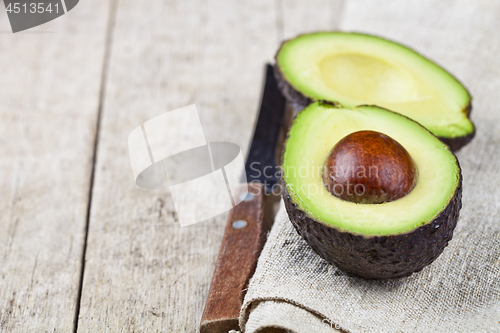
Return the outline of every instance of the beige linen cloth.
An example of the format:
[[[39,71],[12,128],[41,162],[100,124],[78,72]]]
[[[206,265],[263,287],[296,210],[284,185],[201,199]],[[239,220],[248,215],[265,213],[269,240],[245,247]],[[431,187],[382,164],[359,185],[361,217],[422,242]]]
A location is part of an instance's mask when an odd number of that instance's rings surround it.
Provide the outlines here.
[[[407,278],[385,281],[372,281],[349,277],[317,256],[294,230],[283,208],[279,212],[248,288],[240,318],[240,325],[245,333],[282,331],[273,328],[299,333],[348,331],[346,332],[500,332],[500,5],[500,1],[449,1],[395,0],[389,1],[358,0],[345,2],[340,29],[347,31],[360,31],[384,36],[410,46],[439,63],[456,75],[469,89],[474,98],[472,118],[477,127],[477,137],[457,154],[463,170],[463,208],[453,239],[443,253],[433,264]]]

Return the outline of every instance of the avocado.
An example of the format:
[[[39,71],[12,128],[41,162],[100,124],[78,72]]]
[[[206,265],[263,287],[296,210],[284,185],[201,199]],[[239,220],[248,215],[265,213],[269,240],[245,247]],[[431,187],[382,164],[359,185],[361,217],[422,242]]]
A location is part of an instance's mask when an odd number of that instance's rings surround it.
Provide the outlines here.
[[[298,113],[289,131],[283,150],[281,172],[284,203],[291,221],[298,232],[320,256],[346,273],[370,279],[383,279],[404,277],[418,271],[435,260],[442,252],[452,237],[461,210],[462,176],[458,160],[446,145],[418,123],[400,114],[375,106],[358,106],[350,109],[322,101],[313,103]],[[335,195],[327,186],[329,181],[325,176],[334,164],[342,169],[340,173],[363,181],[371,179],[380,182],[400,184],[404,191],[394,190],[396,197],[388,197],[381,202],[352,200]],[[350,190],[353,195],[363,195],[362,191],[353,183]],[[369,161],[361,165],[352,165],[353,155],[355,161]],[[391,164],[404,167],[401,172],[391,168]],[[366,137],[366,133],[380,136],[380,140]],[[337,162],[331,163],[332,156],[337,158]],[[397,149],[403,150],[395,157]],[[360,140],[358,133],[363,133]]]
[[[467,90],[460,82],[444,69],[423,56],[408,48],[399,44],[379,37],[356,33],[332,32],[321,32],[302,35],[283,43],[276,56],[275,74],[281,90],[291,105],[300,110],[313,101],[322,100],[337,102],[348,108],[366,104],[375,105],[400,113],[418,122],[448,145],[454,152],[465,145],[474,137],[475,127],[469,118],[471,110],[471,97]]]

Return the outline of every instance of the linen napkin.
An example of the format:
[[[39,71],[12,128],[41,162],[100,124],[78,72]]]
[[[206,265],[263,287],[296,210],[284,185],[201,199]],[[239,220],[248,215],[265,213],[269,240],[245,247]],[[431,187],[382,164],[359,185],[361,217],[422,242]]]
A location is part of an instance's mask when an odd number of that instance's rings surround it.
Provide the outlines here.
[[[357,31],[379,35],[410,46],[443,66],[459,78],[469,89],[474,98],[472,116],[477,128],[476,138],[458,153],[463,175],[463,205],[460,218],[452,240],[439,258],[429,266],[409,277],[394,280],[376,281],[350,277],[317,256],[293,228],[282,205],[249,285],[240,316],[240,326],[245,333],[287,331],[299,333],[324,332],[491,332],[500,332],[500,83],[500,1],[482,1],[448,0],[443,1],[419,0],[401,1],[355,0],[345,2],[341,25],[343,31]]]

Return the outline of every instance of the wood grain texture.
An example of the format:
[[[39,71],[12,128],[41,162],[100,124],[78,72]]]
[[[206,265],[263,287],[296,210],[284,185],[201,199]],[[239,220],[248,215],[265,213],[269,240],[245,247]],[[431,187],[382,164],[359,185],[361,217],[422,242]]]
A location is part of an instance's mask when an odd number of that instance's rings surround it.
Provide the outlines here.
[[[277,18],[278,31],[280,35],[279,44],[282,40],[293,38],[301,34],[319,31],[329,31],[338,29],[344,6],[344,3],[348,0],[317,0],[304,2],[299,0],[276,0],[279,10]]]
[[[225,216],[187,228],[179,228],[169,192],[140,190],[133,184],[126,146],[128,133],[142,122],[166,111],[193,103],[197,104],[208,141],[233,141],[242,146],[244,155],[251,136],[259,100],[264,63],[271,60],[281,39],[312,30],[328,29],[338,6],[322,0],[305,3],[295,1],[213,2],[191,1],[147,2],[118,0],[118,15],[113,29],[108,80],[104,83],[103,116],[99,139],[87,255],[78,331],[191,332],[197,330],[223,232]],[[85,0],[61,18],[25,32],[11,35],[5,11],[0,11],[0,169],[2,173],[0,192],[0,331],[72,331],[77,301],[93,155],[107,29],[110,24],[110,1]]]
[[[0,146],[0,291],[0,332],[72,332],[80,278],[80,273],[96,127],[108,12],[108,3],[97,0],[86,0],[70,13],[39,27],[15,34],[11,33],[5,10],[0,10]]]
[[[241,190],[243,188],[248,186],[248,192],[253,196],[247,201],[243,201],[230,211],[209,292],[202,318],[200,328],[200,333],[220,333],[239,329],[238,320],[248,282],[254,272],[260,254],[271,226],[274,221],[274,217],[272,204],[271,197],[265,195],[265,187],[257,182],[252,184],[243,184],[239,193],[246,193]],[[242,228],[235,228],[232,224],[236,221],[245,221],[247,225]]]
[[[198,328],[224,230],[227,215],[212,220],[181,228],[177,220],[172,200],[168,191],[141,189],[135,186],[128,156],[127,137],[135,127],[159,114],[194,103],[196,103],[208,141],[229,141],[239,144],[245,156],[257,113],[265,62],[272,58],[276,45],[274,4],[268,1],[237,2],[233,1],[157,1],[145,3],[140,1],[119,1],[112,42],[110,64],[103,109],[85,267],[78,332],[196,332]]]
[[[195,103],[208,141],[227,141],[239,144],[245,156],[257,112],[265,62],[272,60],[279,44],[277,17],[300,17],[313,18],[317,11],[332,10],[330,5],[325,9],[322,1],[298,5],[284,15],[277,4],[269,1],[236,2],[232,1],[194,1],[147,2],[120,0],[112,40],[109,74],[106,85],[96,169],[85,270],[78,330],[82,332],[196,332],[198,328],[224,230],[225,216],[184,228],[179,227],[169,191],[139,189],[134,185],[127,152],[127,136],[137,125],[164,112]],[[321,19],[291,22],[289,26],[299,31],[303,28],[317,30],[329,25],[330,16],[326,15]]]

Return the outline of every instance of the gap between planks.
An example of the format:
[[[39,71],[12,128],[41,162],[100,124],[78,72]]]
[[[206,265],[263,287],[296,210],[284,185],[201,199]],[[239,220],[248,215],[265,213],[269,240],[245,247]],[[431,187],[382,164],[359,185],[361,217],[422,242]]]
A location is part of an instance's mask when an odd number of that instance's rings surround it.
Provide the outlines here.
[[[107,77],[108,78],[109,63],[114,30],[117,7],[117,2],[120,0],[111,0],[109,5],[110,9],[108,16],[108,21],[105,34],[106,33],[103,65],[101,73],[98,109],[92,159],[92,167],[90,176],[88,196],[88,202],[86,214],[85,231],[82,253],[79,283],[76,301],[74,320],[74,327],[73,332],[76,333],[78,330],[78,321],[80,312],[80,308],[85,270],[85,261],[89,230],[90,213],[92,202],[92,195],[95,177],[95,170],[99,137],[101,124],[102,113],[105,97]]]

